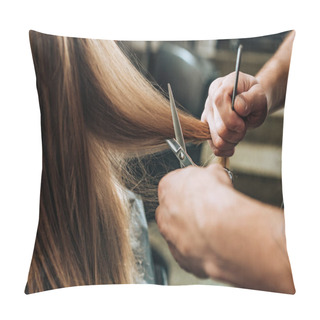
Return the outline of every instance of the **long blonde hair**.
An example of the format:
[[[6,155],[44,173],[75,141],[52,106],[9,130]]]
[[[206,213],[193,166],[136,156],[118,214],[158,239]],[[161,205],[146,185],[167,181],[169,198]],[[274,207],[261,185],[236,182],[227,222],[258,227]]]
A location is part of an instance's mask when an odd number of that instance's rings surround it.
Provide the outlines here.
[[[127,160],[140,155],[153,153],[165,147],[164,139],[173,137],[173,129],[170,110],[167,99],[142,77],[120,50],[115,42],[46,35],[30,30],[30,40],[36,75],[41,115],[43,162],[41,188],[39,225],[26,290],[26,294],[61,287],[90,284],[133,283],[134,279],[135,263],[129,240],[129,212],[124,190],[127,173],[126,168]],[[186,139],[197,141],[209,139],[210,135],[207,125],[184,113],[180,113],[181,124]]]

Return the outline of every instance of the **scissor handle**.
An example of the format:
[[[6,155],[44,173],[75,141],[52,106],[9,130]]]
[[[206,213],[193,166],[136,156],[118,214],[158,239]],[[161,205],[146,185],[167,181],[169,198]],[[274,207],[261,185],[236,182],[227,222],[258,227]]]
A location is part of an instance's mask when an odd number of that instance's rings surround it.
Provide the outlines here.
[[[191,158],[179,143],[174,139],[167,139],[166,141],[168,145],[175,155],[179,161],[180,163],[181,168],[183,168],[192,165],[192,166],[196,166],[196,165],[192,160]]]
[[[175,155],[179,161],[180,163],[181,168],[183,168],[191,165],[193,166],[197,166],[192,160],[190,156],[184,150],[180,144],[173,138],[174,139],[167,139],[166,141],[168,145]],[[233,181],[233,173],[229,169],[224,167],[224,169],[228,175],[231,181],[232,183]]]

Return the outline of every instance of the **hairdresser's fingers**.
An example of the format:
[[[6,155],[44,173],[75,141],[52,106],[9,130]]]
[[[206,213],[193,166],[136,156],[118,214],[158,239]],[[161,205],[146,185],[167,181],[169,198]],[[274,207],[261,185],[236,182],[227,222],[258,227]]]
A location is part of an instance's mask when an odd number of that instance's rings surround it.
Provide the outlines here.
[[[227,104],[231,105],[231,101],[235,78],[235,73],[232,73],[224,78],[224,82],[219,89],[222,92],[218,92],[216,96],[216,104],[222,117],[228,128],[239,132],[246,129],[248,127],[256,127],[261,125],[264,121],[267,115],[267,101],[265,92],[255,77],[241,72],[240,71],[237,89],[237,95],[235,99],[234,111],[230,114],[231,108],[225,108],[220,101],[225,94],[225,101],[229,100]],[[236,125],[236,120],[240,126],[231,128],[232,124]],[[238,121],[233,117],[238,116]],[[241,119],[245,122],[241,124]]]
[[[236,145],[239,141],[243,139],[246,130],[245,125],[243,120],[241,120],[244,126],[240,128],[238,127],[239,131],[235,131],[231,129],[227,125],[225,121],[222,117],[220,111],[215,106],[210,110],[213,110],[213,112],[209,111],[208,115],[208,119],[211,120],[210,122],[214,121],[215,125],[212,129],[216,131],[219,137],[220,137],[225,141],[231,144]],[[234,112],[230,115],[234,116]],[[238,117],[237,114],[235,117],[239,118]],[[212,119],[210,118],[213,117]]]
[[[201,120],[208,123],[213,141],[209,142],[209,143],[215,155],[220,156],[232,156],[234,152],[234,148],[238,142],[242,140],[246,132],[246,125],[244,120],[235,112],[231,108],[231,98],[234,82],[234,73],[223,78],[220,78],[212,83],[209,90],[209,95],[206,101],[204,111],[202,115]]]
[[[224,139],[219,133],[217,129],[218,128],[223,126],[222,121],[219,114],[215,109],[214,107],[211,107],[211,101],[210,97],[208,97],[205,104],[205,108],[203,113],[201,117],[201,121],[206,122],[207,122],[211,133],[212,141],[209,141],[214,147],[222,150],[226,150],[231,148],[233,147],[233,143]]]
[[[218,78],[211,83],[209,88],[208,91],[208,96],[205,102],[204,110],[201,116],[201,121],[203,121],[203,123],[206,119],[206,116],[209,110],[211,109],[212,105],[212,99],[216,91],[219,89],[223,82],[223,78],[221,77],[222,78]]]
[[[223,78],[222,84],[217,88],[217,86],[210,86],[209,92],[209,96],[211,99],[212,108],[219,113],[221,119],[225,129],[224,139],[231,142],[235,142],[238,138],[236,136],[238,132],[241,136],[246,129],[245,123],[243,119],[237,113],[233,111],[231,107],[233,90],[235,78],[235,73],[231,73],[231,74]],[[242,78],[240,74],[239,81],[240,83]]]
[[[214,113],[214,112],[209,110],[208,114],[207,115],[207,121],[209,125],[212,140],[209,143],[213,151],[216,156],[227,156],[229,157],[233,155],[235,146],[236,146],[236,143],[231,143],[227,141],[222,137],[221,136],[217,130],[217,126],[218,128],[221,121],[218,112]]]
[[[219,89],[222,84],[223,80],[223,78],[218,78],[212,82],[209,88],[208,92],[208,96],[205,102],[204,110],[201,116],[201,120],[202,122],[206,122],[208,112],[212,109],[212,100],[214,96],[214,93]]]

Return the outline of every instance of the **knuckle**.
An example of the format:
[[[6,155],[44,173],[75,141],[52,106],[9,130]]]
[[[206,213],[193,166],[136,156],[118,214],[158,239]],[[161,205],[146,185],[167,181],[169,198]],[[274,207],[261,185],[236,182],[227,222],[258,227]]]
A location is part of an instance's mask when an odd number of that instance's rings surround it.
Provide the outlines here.
[[[221,106],[223,104],[224,98],[223,88],[219,88],[215,93],[213,96],[213,101],[216,106]]]
[[[226,76],[224,78],[223,85],[224,87],[229,89],[230,91],[230,88],[233,89],[234,83],[236,76],[236,72],[234,71],[232,72]]]
[[[163,188],[164,182],[164,178],[163,178],[159,181],[158,186],[158,192],[161,193],[162,192],[164,187]]]
[[[208,91],[208,94],[211,95],[213,95],[215,92],[221,81],[221,77],[220,77],[216,79],[210,84]]]
[[[223,138],[227,136],[229,131],[225,124],[225,123],[222,122],[216,125],[216,131],[219,137]]]
[[[225,152],[224,156],[226,157],[230,157],[234,154],[235,150],[235,148],[230,149],[223,152]]]
[[[206,106],[202,114],[201,113],[201,118],[200,118],[202,122],[207,122],[207,111],[206,113],[207,106]]]
[[[245,129],[245,123],[243,119],[239,119],[239,116],[237,115],[232,114],[227,124],[228,129],[231,131],[235,133],[242,133]]]
[[[221,170],[221,165],[217,163],[213,163],[215,164],[211,164],[208,168],[213,172],[216,172],[220,170]]]
[[[166,177],[164,177],[159,181],[158,188],[158,196],[160,202],[163,198],[166,187]]]
[[[168,215],[165,209],[161,206],[159,206],[156,210],[155,214],[155,218],[158,228],[158,229],[162,236],[166,239],[168,238]]]
[[[211,104],[210,102],[210,98],[208,97],[206,100],[202,114],[201,118],[202,117],[206,116],[207,113],[209,108],[210,108]]]
[[[233,131],[231,131],[228,136],[228,141],[230,144],[235,146],[236,145],[242,140],[245,134],[246,133],[240,133]]]
[[[240,141],[245,137],[246,133],[246,129],[245,128],[242,132],[238,133],[237,137],[236,138],[237,141],[235,143],[241,142]]]
[[[225,145],[225,143],[223,139],[221,139],[218,135],[216,138],[215,136],[213,143],[215,147],[215,148],[220,149],[224,147]]]
[[[232,133],[230,137],[231,139],[236,137],[237,135],[238,137],[238,132],[241,131],[242,131],[236,123],[232,122],[229,125],[229,129],[233,134]]]
[[[181,241],[179,247],[179,251],[181,255],[185,257],[189,255],[189,251],[190,251],[188,243],[185,242],[187,241]]]
[[[222,157],[229,157],[233,155],[234,153],[234,151],[232,150],[226,150],[216,149],[214,152],[215,156]]]
[[[159,224],[161,221],[160,207],[159,205],[156,209],[155,214],[155,219],[158,225],[159,225]],[[160,229],[160,226],[159,227]]]
[[[220,280],[222,276],[222,272],[220,270],[219,266],[214,259],[212,262],[211,260],[206,260],[203,265],[203,269],[205,273],[205,274],[210,275],[213,279]]]
[[[181,169],[181,174],[182,172],[185,176],[185,178],[187,178],[194,173],[194,171],[198,170],[200,168],[198,168],[194,166],[188,166],[188,167]]]
[[[163,222],[163,219],[161,218],[161,214],[158,213],[156,216],[156,220],[159,231],[164,237],[165,234],[164,226]]]
[[[215,81],[217,80],[213,81],[210,85],[208,90],[208,94],[209,96],[213,94],[215,86]]]

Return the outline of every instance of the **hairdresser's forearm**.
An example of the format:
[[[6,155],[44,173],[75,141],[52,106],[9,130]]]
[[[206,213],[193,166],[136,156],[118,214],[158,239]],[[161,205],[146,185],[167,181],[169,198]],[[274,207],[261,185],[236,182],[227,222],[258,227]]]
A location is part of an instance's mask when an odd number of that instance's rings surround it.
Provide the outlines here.
[[[295,33],[293,30],[286,38],[272,58],[266,63],[258,73],[256,77],[258,81],[266,92],[269,113],[273,112],[284,105],[287,83],[293,41],[294,39]]]
[[[209,276],[232,284],[236,286],[254,289],[288,293],[294,293],[295,291],[286,246],[283,211],[277,208],[258,202],[236,192],[229,202],[235,204],[230,206],[229,211],[225,211],[224,217],[217,224],[215,219],[215,225],[208,223],[208,228],[211,232],[206,235],[211,238],[208,242],[213,246],[212,250],[215,254],[213,263],[208,262],[206,266],[206,270]],[[215,231],[215,239],[212,239],[213,231]]]

